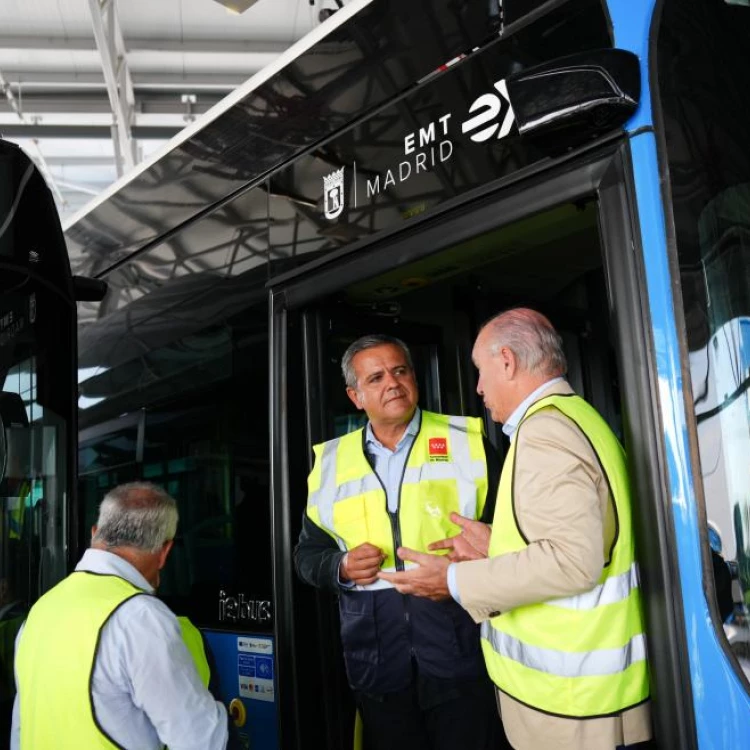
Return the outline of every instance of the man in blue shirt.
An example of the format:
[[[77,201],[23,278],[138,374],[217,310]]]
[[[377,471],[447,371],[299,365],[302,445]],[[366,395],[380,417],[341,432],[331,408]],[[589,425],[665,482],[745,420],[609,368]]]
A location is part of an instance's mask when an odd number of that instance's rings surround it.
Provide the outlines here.
[[[434,602],[403,595],[376,577],[389,553],[361,531],[366,528],[376,535],[390,528],[396,547],[402,535],[446,520],[441,503],[440,490],[435,487],[441,477],[465,488],[457,492],[472,518],[491,519],[501,466],[492,447],[477,431],[473,433],[481,454],[481,475],[487,480],[482,491],[460,478],[476,476],[474,454],[460,448],[462,437],[478,427],[462,418],[431,414],[418,409],[418,390],[409,350],[400,340],[387,336],[366,336],[351,344],[341,362],[349,400],[369,417],[365,429],[357,433],[355,454],[347,454],[336,440],[317,447],[316,475],[321,486],[310,494],[294,561],[299,575],[306,583],[335,592],[339,596],[342,642],[348,678],[362,717],[366,746],[375,750],[484,749],[505,747],[490,684],[482,663],[478,629],[455,602]],[[366,510],[347,522],[352,533],[368,540],[353,546],[340,536],[348,531],[316,522],[325,517],[335,495],[339,499],[350,491],[350,509],[361,501]],[[444,439],[430,436],[441,421],[458,427]],[[414,502],[408,512],[401,503],[406,492],[427,518],[414,520]],[[384,496],[382,501],[357,497],[369,485]],[[330,460],[334,456],[350,455],[357,465],[339,466]],[[352,478],[357,471],[366,475],[360,481]],[[339,479],[351,476],[353,481],[341,483]],[[408,460],[414,452],[418,466]],[[420,465],[420,449],[427,456]]]

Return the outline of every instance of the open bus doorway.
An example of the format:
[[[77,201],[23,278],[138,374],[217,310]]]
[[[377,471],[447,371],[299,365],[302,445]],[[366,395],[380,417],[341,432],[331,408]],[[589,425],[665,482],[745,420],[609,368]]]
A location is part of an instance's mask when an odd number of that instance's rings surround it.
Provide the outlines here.
[[[303,514],[305,498],[304,478],[311,467],[309,446],[339,436],[362,426],[365,420],[347,398],[340,368],[341,356],[350,343],[364,334],[383,333],[401,338],[412,349],[422,408],[449,414],[483,417],[488,437],[502,457],[508,443],[499,426],[491,421],[476,391],[477,375],[471,360],[472,345],[483,322],[502,309],[522,305],[536,308],[546,314],[563,335],[571,385],[603,414],[618,436],[623,439],[622,414],[596,201],[592,199],[559,206],[368,278],[363,277],[306,307],[300,317],[302,360],[305,364],[304,389],[306,394],[307,446],[296,445],[303,455],[290,455],[294,521]],[[327,747],[346,747],[355,707],[346,683],[339,632],[338,607],[334,597],[324,592],[313,593],[296,583],[295,588],[304,602],[295,630],[319,645],[317,649],[302,648],[296,669],[302,693],[309,696],[312,684],[325,680],[320,694],[339,697],[325,706]],[[317,637],[310,635],[311,595],[315,600]]]

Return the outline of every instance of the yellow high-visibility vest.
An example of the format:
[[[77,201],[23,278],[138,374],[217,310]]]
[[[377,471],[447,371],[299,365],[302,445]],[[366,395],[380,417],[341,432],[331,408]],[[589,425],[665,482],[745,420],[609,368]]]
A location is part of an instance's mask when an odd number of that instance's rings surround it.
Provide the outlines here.
[[[616,509],[618,530],[610,561],[603,569],[596,586],[583,594],[516,608],[484,622],[482,628],[482,645],[489,674],[499,689],[515,699],[543,712],[567,717],[584,718],[614,714],[645,701],[649,695],[646,649],[637,566],[635,561],[630,487],[624,451],[609,427],[595,409],[579,397],[554,395],[542,399],[531,406],[521,423],[542,409],[554,407],[574,422],[589,440],[598,457],[606,476]],[[517,526],[513,506],[513,481],[516,441],[514,440],[505,460],[499,487],[489,551],[491,557],[519,551],[528,545]]]
[[[199,676],[204,687],[208,687],[210,680],[210,669],[205,649],[203,637],[199,629],[185,616],[178,616],[177,618],[180,626],[183,640],[195,663]]]
[[[39,599],[30,612],[21,635],[16,655],[16,670],[19,686],[20,704],[21,750],[89,750],[102,748],[108,750],[121,747],[109,738],[96,721],[90,689],[101,630],[114,612],[126,601],[135,596],[149,594],[116,575],[101,575],[80,571],[73,573]],[[186,645],[193,658],[204,686],[208,684],[209,670],[200,634],[194,626],[183,618],[178,618]]]
[[[396,570],[395,548],[397,544],[425,552],[430,543],[457,534],[459,529],[449,520],[452,511],[471,518],[480,518],[485,504],[488,480],[481,419],[451,416],[422,411],[420,428],[408,457],[400,489],[397,523],[400,540],[395,539],[396,529],[388,512],[386,491],[365,455],[364,444],[364,428],[314,447],[315,463],[308,479],[307,516],[336,540],[340,548],[345,551],[367,542],[379,547],[385,555],[382,571]],[[379,581],[364,588],[376,589],[393,587],[385,581]]]

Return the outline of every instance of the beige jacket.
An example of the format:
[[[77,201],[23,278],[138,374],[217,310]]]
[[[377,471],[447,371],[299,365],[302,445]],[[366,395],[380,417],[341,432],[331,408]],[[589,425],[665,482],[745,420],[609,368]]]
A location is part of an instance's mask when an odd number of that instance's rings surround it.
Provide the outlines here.
[[[530,543],[521,551],[483,560],[460,563],[456,569],[456,583],[461,604],[478,623],[495,613],[556,597],[572,596],[592,588],[597,582],[615,534],[614,507],[604,475],[592,447],[577,426],[555,409],[545,409],[531,416],[514,436],[517,440],[514,482],[514,504],[519,526]],[[613,750],[619,745],[629,745],[651,738],[650,713],[648,702],[614,717],[580,720],[550,716],[519,703],[503,693],[499,693],[499,705],[508,739],[516,750]],[[549,387],[541,396],[574,393],[567,383],[559,382]]]

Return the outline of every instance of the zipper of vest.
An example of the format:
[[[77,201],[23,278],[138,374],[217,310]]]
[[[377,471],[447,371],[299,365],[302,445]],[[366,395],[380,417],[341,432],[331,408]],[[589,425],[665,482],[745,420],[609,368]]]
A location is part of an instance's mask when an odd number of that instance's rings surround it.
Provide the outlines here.
[[[396,510],[394,514],[391,514],[387,505],[387,491],[386,494],[386,509],[391,520],[392,533],[394,542],[394,558],[396,570],[402,571],[405,570],[404,562],[397,556],[397,550],[401,545],[401,537],[399,516],[401,504],[401,496],[403,483],[411,453],[418,438],[421,430],[421,418],[419,428],[410,446],[405,459],[401,476],[398,487],[398,497]]]
[[[396,511],[392,519],[392,524],[394,539],[394,556],[397,570],[404,570],[405,566],[403,561],[397,557],[396,551],[401,545],[401,537],[399,517],[401,505],[401,495],[403,483],[411,453],[421,431],[421,418],[419,429],[412,442],[406,457],[398,488],[398,501]],[[410,620],[410,596],[404,595],[403,599],[405,624],[410,648],[410,654],[413,659],[416,656],[413,644],[412,635],[412,628]]]
[[[392,514],[388,507],[387,491],[383,482],[376,472],[374,472],[383,490],[386,507],[386,512],[389,518],[393,538],[394,560],[396,570],[402,571],[405,569],[404,562],[397,556],[396,551],[401,544],[401,537],[399,519],[398,515],[400,507],[401,489],[409,456],[407,456],[399,487],[397,510]],[[412,642],[412,633],[410,620],[409,603],[409,599],[408,595],[404,595],[403,599],[405,624],[410,648],[410,654],[413,658],[415,654]]]
[[[396,570],[401,571],[405,570],[404,562],[397,556],[397,550],[401,545],[401,536],[399,518],[399,514],[401,503],[401,494],[403,482],[411,453],[420,433],[422,424],[420,419],[419,429],[415,435],[406,457],[398,488],[398,499],[396,513],[391,513],[388,507],[388,494],[384,483],[373,466],[373,472],[382,488],[385,502],[385,510],[389,518],[393,540],[394,561]],[[415,653],[412,643],[412,636],[409,607],[409,596],[405,594],[403,598],[404,606],[404,616],[410,647],[410,653],[413,658]],[[368,455],[365,446],[364,429],[362,435],[362,449],[366,459]]]

